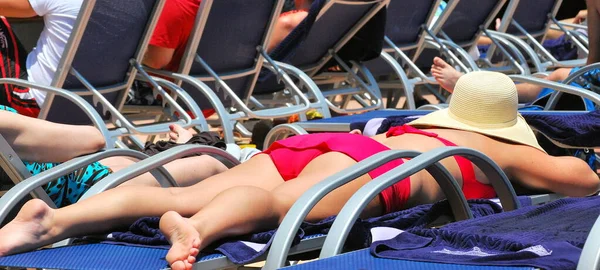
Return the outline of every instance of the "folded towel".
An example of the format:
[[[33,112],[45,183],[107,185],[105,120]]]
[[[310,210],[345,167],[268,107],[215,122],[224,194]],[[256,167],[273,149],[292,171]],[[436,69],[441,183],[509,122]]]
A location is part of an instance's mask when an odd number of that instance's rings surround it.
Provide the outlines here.
[[[371,229],[375,227],[387,226],[405,230],[412,228],[422,228],[443,216],[451,215],[450,206],[446,200],[433,204],[423,205],[378,217],[363,220],[359,219],[352,229],[346,248],[355,249],[368,247],[371,242]],[[253,261],[258,257],[266,253],[276,231],[272,230],[238,237],[234,240],[230,239],[225,239],[214,244],[202,251],[201,256],[219,252],[227,256],[230,261],[237,264],[245,264]],[[159,217],[147,217],[140,219],[131,225],[128,231],[122,232],[113,232],[106,237],[107,242],[121,244],[138,246],[143,245],[156,247],[169,248],[168,241],[158,228]],[[303,222],[295,237],[293,245],[298,244],[303,237],[327,234],[336,216],[332,216],[316,223]],[[469,204],[475,218],[502,212],[501,207],[496,203],[490,200],[470,200]],[[521,205],[531,205],[531,200],[527,197],[520,197]]]
[[[577,147],[600,146],[600,110],[597,110],[584,114],[553,115],[535,114],[529,114],[524,116],[528,124],[549,138],[562,144]]]
[[[374,242],[371,246],[371,251],[376,257],[409,260],[463,264],[529,266],[551,269],[575,269],[583,246],[591,228],[600,214],[600,196],[585,198],[572,198],[559,200],[542,206],[525,207],[517,210],[450,224],[441,228],[416,228],[400,231],[395,238]]]

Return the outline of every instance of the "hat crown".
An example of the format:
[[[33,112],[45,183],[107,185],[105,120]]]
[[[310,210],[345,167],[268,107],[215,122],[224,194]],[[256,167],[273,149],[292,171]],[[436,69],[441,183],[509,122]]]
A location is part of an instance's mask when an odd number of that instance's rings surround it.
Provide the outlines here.
[[[509,77],[501,73],[484,71],[478,71],[469,73],[462,76],[457,82],[451,99],[449,105],[450,116],[461,122],[474,126],[489,128],[495,128],[508,127],[513,125],[517,122],[518,96],[516,86]]]

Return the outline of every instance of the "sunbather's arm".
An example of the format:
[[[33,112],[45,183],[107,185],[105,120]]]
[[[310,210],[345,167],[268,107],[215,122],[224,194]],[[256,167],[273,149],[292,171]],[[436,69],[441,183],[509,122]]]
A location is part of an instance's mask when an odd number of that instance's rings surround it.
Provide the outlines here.
[[[512,181],[516,181],[520,184],[531,189],[542,190],[547,190],[569,196],[584,196],[593,194],[600,190],[600,180],[598,176],[585,162],[578,158],[566,156],[562,157],[553,157],[532,148],[521,151],[512,153],[517,158],[513,158],[508,168],[508,174]]]
[[[0,0],[0,16],[9,17],[24,18],[33,17],[37,15],[28,0]]]
[[[103,148],[105,144],[102,134],[95,128],[91,126],[79,126],[58,124],[43,120],[19,115],[15,113],[4,111],[0,111],[0,133],[9,143],[22,160],[41,162],[63,162],[78,156],[95,152]]]
[[[161,69],[171,62],[175,50],[173,49],[149,45],[143,59],[143,64],[149,67],[156,69]]]
[[[308,13],[305,11],[301,11],[299,12],[290,14],[279,17],[277,21],[270,39],[267,50],[269,52],[279,45],[294,29],[306,17]]]

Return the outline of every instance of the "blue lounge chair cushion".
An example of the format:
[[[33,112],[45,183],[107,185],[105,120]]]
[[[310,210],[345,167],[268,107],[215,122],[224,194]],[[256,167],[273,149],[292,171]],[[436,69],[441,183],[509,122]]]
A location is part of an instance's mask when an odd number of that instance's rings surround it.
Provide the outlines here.
[[[164,258],[168,250],[151,248],[103,244],[89,244],[87,245],[79,245],[35,251],[31,252],[3,257],[0,258],[0,265],[10,267],[44,268],[47,269],[78,269],[82,270],[91,269],[162,269],[168,266]]]
[[[333,257],[296,265],[291,267],[281,268],[287,270],[319,270],[358,269],[381,270],[395,269],[436,270],[524,270],[531,270],[534,268],[528,267],[516,267],[490,266],[481,266],[438,263],[388,259],[384,258],[377,258],[371,255],[369,249],[363,249]]]
[[[583,246],[591,229],[600,213],[600,197],[594,196],[586,198],[573,198],[563,199],[540,206],[532,206],[485,217],[453,223],[440,228],[412,229],[399,233],[397,237],[389,240],[374,242],[371,247],[371,252],[379,257],[396,259],[463,264],[509,266],[531,266],[546,269],[576,269]]]

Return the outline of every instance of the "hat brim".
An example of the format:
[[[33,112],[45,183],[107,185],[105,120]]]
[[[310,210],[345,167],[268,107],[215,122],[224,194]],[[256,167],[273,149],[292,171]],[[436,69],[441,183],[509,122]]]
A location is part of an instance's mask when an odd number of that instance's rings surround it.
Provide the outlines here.
[[[509,127],[493,128],[479,128],[462,122],[451,116],[448,108],[442,110],[436,111],[423,116],[407,124],[409,125],[419,127],[431,126],[476,132],[481,134],[506,140],[516,143],[533,147],[546,153],[544,149],[539,144],[533,132],[522,116],[519,113],[515,124]]]

